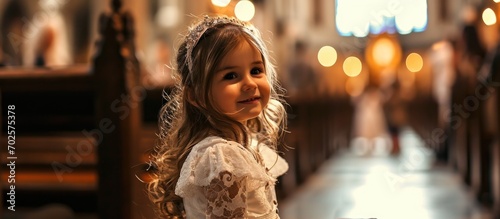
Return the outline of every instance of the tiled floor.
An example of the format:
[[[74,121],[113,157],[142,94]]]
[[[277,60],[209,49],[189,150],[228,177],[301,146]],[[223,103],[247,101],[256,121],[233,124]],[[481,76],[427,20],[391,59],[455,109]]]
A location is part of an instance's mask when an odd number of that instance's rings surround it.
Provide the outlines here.
[[[401,132],[401,153],[399,157],[392,157],[383,153],[369,154],[360,155],[359,150],[345,152],[328,161],[292,195],[280,203],[280,214],[282,219],[349,219],[353,218],[402,219],[489,219],[488,213],[478,208],[468,192],[466,187],[455,173],[446,166],[434,164],[434,158],[431,152],[422,146],[421,141],[411,129],[406,129]]]

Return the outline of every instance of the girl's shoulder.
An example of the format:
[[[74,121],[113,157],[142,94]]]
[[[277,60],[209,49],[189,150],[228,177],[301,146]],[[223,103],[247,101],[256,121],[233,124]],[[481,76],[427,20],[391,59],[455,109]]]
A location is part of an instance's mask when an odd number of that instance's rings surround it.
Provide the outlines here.
[[[263,159],[263,163],[258,162],[254,153],[240,144],[217,136],[210,136],[197,143],[192,149],[181,169],[181,174],[176,187],[176,194],[182,197],[186,195],[192,190],[192,186],[208,186],[212,180],[220,177],[222,173],[229,173],[235,177],[245,177],[253,182],[250,188],[254,189],[259,186],[269,183],[274,184],[278,176],[284,174],[288,168],[287,162],[282,158],[272,149],[262,144],[252,148],[256,150]]]
[[[236,177],[247,177],[251,179],[263,182],[274,182],[276,179],[267,173],[264,166],[258,163],[252,153],[237,142],[227,140],[220,137],[212,136],[204,139],[194,146],[184,163],[181,169],[181,175],[176,187],[176,194],[182,197],[191,186],[208,186],[213,179],[219,178],[221,173],[229,173]]]
[[[212,170],[220,168],[231,171],[231,170],[240,168],[244,166],[252,166],[259,165],[251,152],[239,143],[216,136],[211,136],[204,139],[195,145],[194,145],[183,166],[185,165],[189,165],[193,168],[200,169],[210,168]]]
[[[245,177],[258,183],[252,185],[259,186],[268,183],[273,183],[277,180],[266,172],[264,165],[258,163],[251,152],[236,142],[227,140],[219,137],[212,136],[204,139],[195,145],[182,166],[180,176],[174,193],[182,197],[189,195],[190,191],[195,191],[192,186],[199,187],[208,186],[215,178],[220,178],[221,174],[229,174],[238,178]]]
[[[218,158],[222,158],[229,163],[226,164],[231,165],[244,164],[244,166],[255,168],[262,167],[266,170],[268,174],[275,178],[285,173],[288,169],[288,163],[273,149],[266,145],[261,143],[259,144],[256,139],[252,138],[251,145],[251,149],[258,153],[262,160],[262,164],[258,163],[254,154],[237,142],[227,140],[217,136],[211,136],[204,139],[194,146],[190,156],[210,155],[209,159],[215,163],[219,164]]]

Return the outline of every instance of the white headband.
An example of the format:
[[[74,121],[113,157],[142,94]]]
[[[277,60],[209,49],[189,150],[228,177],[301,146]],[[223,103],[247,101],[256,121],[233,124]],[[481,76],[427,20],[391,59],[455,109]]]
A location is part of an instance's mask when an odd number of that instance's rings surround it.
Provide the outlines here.
[[[187,51],[186,56],[189,72],[192,73],[193,62],[192,59],[192,51],[206,31],[209,29],[219,25],[228,24],[244,27],[248,29],[253,33],[253,30],[250,25],[236,18],[232,17],[221,16],[217,17],[210,17],[205,15],[203,20],[195,25],[189,28],[189,32],[186,38],[186,47]]]

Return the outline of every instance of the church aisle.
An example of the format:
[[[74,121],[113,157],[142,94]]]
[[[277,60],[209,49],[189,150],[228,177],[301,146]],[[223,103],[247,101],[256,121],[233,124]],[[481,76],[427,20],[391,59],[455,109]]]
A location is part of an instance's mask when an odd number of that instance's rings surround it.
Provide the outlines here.
[[[490,219],[488,212],[479,209],[457,174],[447,166],[434,164],[434,158],[431,152],[422,146],[421,139],[409,128],[402,130],[400,137],[401,153],[398,157],[378,154],[364,155],[347,151],[329,160],[292,195],[280,203],[280,214],[282,219],[349,219],[353,218],[402,219]]]

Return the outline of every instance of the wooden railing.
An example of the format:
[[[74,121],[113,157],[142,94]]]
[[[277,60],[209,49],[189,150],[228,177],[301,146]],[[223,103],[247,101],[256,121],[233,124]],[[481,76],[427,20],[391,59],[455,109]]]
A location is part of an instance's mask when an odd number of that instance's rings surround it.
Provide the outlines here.
[[[0,99],[2,110],[1,122],[2,126],[1,142],[7,142],[7,106],[15,106],[15,142],[16,170],[15,175],[16,203],[18,207],[38,206],[50,201],[63,203],[69,205],[76,211],[97,213],[100,218],[133,218],[139,205],[147,206],[143,196],[144,190],[134,191],[139,183],[135,175],[141,172],[134,166],[144,163],[145,146],[141,148],[141,137],[144,133],[142,123],[142,104],[138,98],[139,82],[139,64],[134,55],[132,19],[129,14],[120,11],[121,1],[112,1],[112,12],[101,16],[99,26],[100,37],[96,54],[90,66],[73,66],[54,69],[46,68],[33,69],[17,68],[0,68]],[[7,193],[11,184],[5,183],[10,171],[2,171],[2,194]],[[7,147],[2,147],[2,165],[8,164]],[[3,210],[8,207],[7,198],[3,197]],[[149,147],[153,144],[151,140],[146,140]]]

